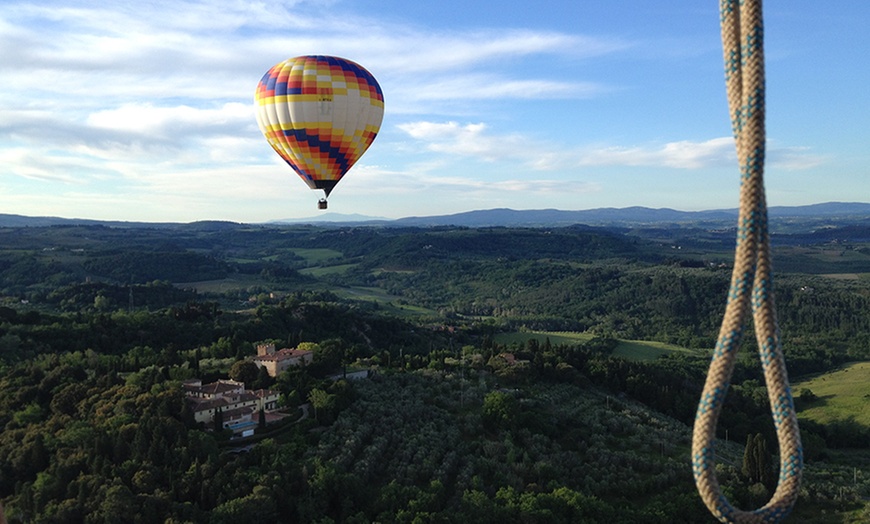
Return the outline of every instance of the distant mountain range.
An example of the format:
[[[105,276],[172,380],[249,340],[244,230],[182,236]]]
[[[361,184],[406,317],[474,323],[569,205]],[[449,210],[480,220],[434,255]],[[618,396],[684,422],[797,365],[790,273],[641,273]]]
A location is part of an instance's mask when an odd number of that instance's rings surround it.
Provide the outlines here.
[[[53,217],[47,216],[39,216],[35,217],[12,214],[4,214],[0,213],[0,227],[40,227],[64,225],[99,225],[109,227],[158,227],[170,224],[156,223],[115,221],[86,219]]]
[[[534,210],[516,210],[504,208],[472,211],[448,215],[421,217],[409,217],[392,220],[355,216],[354,220],[341,220],[331,214],[303,219],[282,220],[278,223],[289,223],[361,225],[377,225],[407,227],[458,226],[463,227],[549,227],[579,224],[611,226],[720,222],[732,223],[738,215],[738,209],[695,211],[682,211],[666,208],[651,208],[634,206],[625,208],[602,208],[572,211],[552,209]],[[801,206],[781,206],[768,208],[771,219],[806,218],[866,218],[870,219],[870,203],[847,203],[832,202]]]
[[[571,211],[551,209],[535,210],[492,209],[472,211],[448,215],[421,217],[409,217],[393,220],[375,217],[329,213],[303,219],[288,219],[272,221],[264,225],[307,224],[328,226],[373,225],[388,227],[422,227],[445,226],[474,227],[551,227],[581,224],[600,226],[634,226],[664,224],[701,224],[708,225],[733,223],[738,214],[737,209],[698,211],[682,211],[666,208],[629,207],[625,208],[604,208]],[[198,227],[209,229],[232,227],[235,223],[219,221],[204,221],[187,224],[108,221],[51,217],[32,217],[0,213],[0,227],[32,227],[62,225],[100,225],[108,227]],[[870,220],[870,203],[849,203],[831,202],[803,206],[771,207],[768,212],[772,220],[807,219],[865,219]]]

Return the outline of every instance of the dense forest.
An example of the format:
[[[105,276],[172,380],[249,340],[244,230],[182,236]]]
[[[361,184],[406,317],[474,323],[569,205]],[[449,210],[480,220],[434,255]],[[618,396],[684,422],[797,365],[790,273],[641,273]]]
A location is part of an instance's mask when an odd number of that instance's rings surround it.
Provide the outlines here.
[[[0,495],[10,522],[703,522],[711,519],[695,493],[688,458],[694,414],[727,293],[729,247],[716,232],[588,228],[359,228],[271,227],[221,223],[200,223],[167,227],[60,226],[0,228]],[[852,361],[870,361],[870,280],[870,249],[859,240],[867,231],[844,228],[815,244],[784,239],[777,243],[777,301],[791,377],[817,376]],[[795,522],[862,522],[870,518],[870,428],[857,416],[828,422],[801,419],[807,469]],[[776,482],[776,443],[753,341],[748,336],[720,422],[719,477],[729,497],[743,508],[765,503]],[[242,440],[195,422],[180,385],[188,378],[209,381],[229,377],[278,392],[289,418]],[[314,363],[272,377],[240,371],[261,342],[314,348]],[[653,358],[620,358],[614,351],[624,339],[676,344],[685,350]],[[538,331],[584,332],[587,340],[569,344],[534,338],[499,344],[497,334]],[[795,392],[799,408],[824,402],[808,390]],[[370,370],[368,380],[346,380],[341,370]]]

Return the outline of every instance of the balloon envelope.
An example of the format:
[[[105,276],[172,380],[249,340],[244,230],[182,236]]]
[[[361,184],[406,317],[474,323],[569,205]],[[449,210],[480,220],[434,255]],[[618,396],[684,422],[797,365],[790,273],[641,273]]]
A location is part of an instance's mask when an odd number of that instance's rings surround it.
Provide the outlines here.
[[[378,132],[383,118],[384,106],[382,91],[374,77],[360,65],[345,59],[328,56],[301,56],[283,61],[270,69],[259,82],[255,95],[256,113],[259,127],[273,149],[294,169],[311,189],[324,189],[327,196],[338,182],[370,146]]]

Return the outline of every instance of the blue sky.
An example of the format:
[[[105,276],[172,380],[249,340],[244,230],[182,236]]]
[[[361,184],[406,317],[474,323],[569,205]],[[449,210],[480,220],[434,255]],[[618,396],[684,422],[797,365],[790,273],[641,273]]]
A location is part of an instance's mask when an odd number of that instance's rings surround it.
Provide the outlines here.
[[[252,96],[261,75],[278,61],[304,54],[338,55],[356,61],[373,73],[385,93],[385,116],[379,137],[330,196],[330,212],[392,218],[446,214],[479,209],[578,209],[637,206],[698,210],[736,207],[738,176],[724,90],[717,1],[580,0],[506,1],[327,0],[258,2],[243,0],[97,2],[5,0],[0,11],[0,213],[156,222],[222,219],[245,222],[317,216],[316,202],[322,193],[309,190],[267,144],[255,123]],[[831,201],[870,201],[870,35],[870,2],[765,1],[767,70],[768,200],[771,205],[799,205]]]

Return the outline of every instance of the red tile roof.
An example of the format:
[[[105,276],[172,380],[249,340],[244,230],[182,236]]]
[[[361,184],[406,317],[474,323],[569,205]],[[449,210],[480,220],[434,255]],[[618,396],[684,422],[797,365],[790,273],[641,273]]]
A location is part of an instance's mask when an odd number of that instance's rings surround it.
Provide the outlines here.
[[[271,354],[254,357],[254,360],[263,361],[279,361],[291,358],[302,357],[313,352],[312,351],[287,348],[284,348]]]

